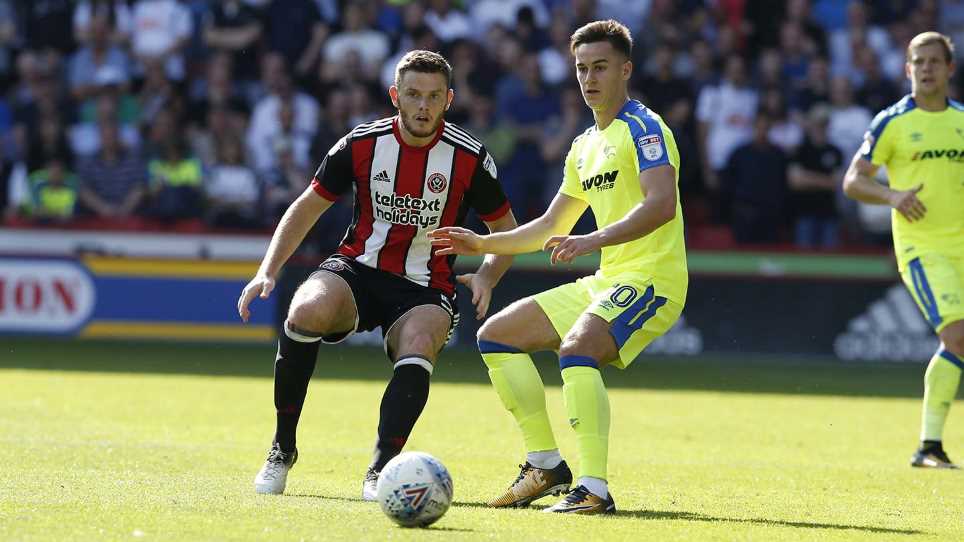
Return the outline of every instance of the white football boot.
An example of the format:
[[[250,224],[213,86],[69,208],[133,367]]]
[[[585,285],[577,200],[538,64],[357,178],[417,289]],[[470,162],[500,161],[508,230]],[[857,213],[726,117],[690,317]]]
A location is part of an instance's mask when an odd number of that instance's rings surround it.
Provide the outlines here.
[[[297,460],[298,454],[296,449],[290,453],[286,453],[282,451],[278,443],[274,443],[268,454],[266,461],[256,476],[254,483],[256,493],[261,494],[283,494],[286,484],[287,473],[293,466]]]
[[[377,483],[379,475],[379,472],[374,470],[374,468],[369,467],[364,478],[362,492],[362,499],[366,501],[375,501],[377,498]]]

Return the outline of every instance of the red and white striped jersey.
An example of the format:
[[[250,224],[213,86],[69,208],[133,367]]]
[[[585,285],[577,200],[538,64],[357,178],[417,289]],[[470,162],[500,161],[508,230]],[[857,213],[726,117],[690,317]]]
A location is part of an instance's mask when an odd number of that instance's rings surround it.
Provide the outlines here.
[[[436,256],[427,236],[427,231],[446,226],[462,226],[470,207],[485,221],[497,220],[509,211],[509,203],[497,179],[497,166],[480,141],[454,124],[443,122],[431,143],[422,147],[411,147],[401,139],[396,116],[359,125],[332,147],[316,172],[311,187],[320,196],[333,201],[351,188],[354,192],[354,217],[337,252],[370,267],[402,276],[418,284],[439,289],[450,295],[454,293],[453,265],[455,256]]]

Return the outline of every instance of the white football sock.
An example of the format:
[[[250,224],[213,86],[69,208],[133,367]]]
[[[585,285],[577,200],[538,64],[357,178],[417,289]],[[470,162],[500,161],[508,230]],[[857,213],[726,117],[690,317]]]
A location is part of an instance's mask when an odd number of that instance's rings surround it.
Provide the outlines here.
[[[563,461],[558,449],[544,451],[528,452],[526,459],[528,463],[537,468],[544,469],[551,469],[556,467]]]
[[[608,498],[608,485],[606,480],[592,477],[580,477],[575,485],[581,485],[586,487],[593,494],[604,499]]]

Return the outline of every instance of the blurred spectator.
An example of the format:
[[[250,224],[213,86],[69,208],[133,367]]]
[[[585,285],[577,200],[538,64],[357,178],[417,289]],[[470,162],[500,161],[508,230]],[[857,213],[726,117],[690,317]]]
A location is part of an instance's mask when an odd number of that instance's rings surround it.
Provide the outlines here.
[[[168,77],[177,81],[182,80],[186,73],[185,61],[182,53],[190,38],[194,26],[189,10],[176,0],[137,0],[133,7],[133,19],[132,50],[135,56],[142,62],[149,59],[155,59],[163,62]]]
[[[231,64],[234,69],[234,76],[243,80],[257,79],[256,44],[262,33],[262,25],[255,10],[240,0],[221,0],[212,5],[204,23],[204,42],[215,53],[226,53],[231,55]]]
[[[14,63],[13,61],[14,51],[17,40],[16,12],[12,0],[0,0],[0,91],[5,92],[13,75],[14,69]]]
[[[308,169],[299,165],[294,158],[293,150],[288,140],[278,140],[274,151],[278,157],[274,167],[263,174],[265,181],[265,200],[268,219],[273,223],[279,220],[287,208],[306,188],[310,182],[311,174]]]
[[[857,59],[862,81],[856,94],[857,102],[868,109],[871,113],[875,113],[891,105],[900,99],[900,89],[892,80],[886,78],[882,72],[877,54],[868,46],[859,51]]]
[[[21,12],[19,19],[23,25],[23,38],[29,49],[40,52],[51,52],[60,56],[66,55],[72,52],[75,46],[72,29],[73,6],[71,0],[34,0],[14,3]]]
[[[103,218],[118,219],[132,216],[144,197],[147,178],[146,166],[138,157],[136,153],[124,149],[119,138],[118,125],[107,122],[99,126],[100,149],[96,155],[81,160],[78,165],[78,173],[80,180],[79,200],[81,204],[78,212]]]
[[[60,117],[56,115],[47,115],[42,117],[37,125],[33,126],[30,132],[30,142],[28,149],[26,162],[29,172],[43,167],[53,158],[57,157],[65,161],[68,166],[73,163],[73,154],[68,144],[65,127]]]
[[[957,51],[964,51],[964,0],[943,0],[940,4],[940,12],[939,16],[941,32],[951,37]]]
[[[538,0],[477,0],[470,3],[471,7],[470,18],[472,25],[473,34],[476,39],[481,39],[487,34],[492,26],[500,26],[507,29],[515,26],[519,9],[526,6],[532,10],[536,24],[541,27],[548,26],[550,17],[545,3]]]
[[[480,94],[468,104],[468,117],[464,123],[464,127],[481,140],[485,141],[486,149],[493,157],[497,164],[506,164],[515,152],[516,142],[516,132],[503,120],[497,117],[493,100],[490,95]],[[554,117],[548,120],[548,124],[562,130],[571,123],[572,118],[569,112],[568,108],[564,108],[561,117]],[[556,132],[547,129],[547,137],[542,144],[543,155],[546,156],[546,147],[553,148]],[[549,154],[555,156],[559,151],[550,151]]]
[[[826,31],[816,21],[811,12],[811,4],[810,0],[787,0],[785,3],[785,20],[798,24],[801,28],[809,41],[813,45],[808,45],[807,49],[814,53],[824,56],[828,55],[828,47]]]
[[[791,192],[791,204],[795,218],[795,244],[805,248],[835,248],[839,243],[839,231],[835,198],[842,174],[844,158],[840,150],[830,143],[827,136],[830,113],[828,106],[818,104],[808,113],[806,124],[807,134],[802,145],[791,158],[788,173],[788,181]]]
[[[162,142],[155,156],[148,161],[149,189],[148,214],[152,217],[165,222],[177,220],[201,218],[203,197],[202,190],[202,170],[200,161],[188,154],[186,142],[179,132],[175,131],[172,135]]]
[[[829,84],[830,78],[828,61],[822,57],[816,57],[809,63],[807,78],[790,96],[790,108],[796,112],[808,111],[814,106],[820,103],[830,103],[830,91]]]
[[[715,67],[715,61],[712,49],[706,41],[701,40],[697,40],[690,45],[689,52],[689,56],[691,64],[690,68],[686,76],[689,78],[693,95],[700,96],[705,87],[717,84],[719,79]]]
[[[755,86],[759,88],[771,87],[780,89],[781,92],[785,92],[789,89],[794,87],[789,82],[785,74],[784,69],[783,58],[780,50],[773,48],[767,48],[760,52],[757,62],[757,74],[755,80]],[[795,85],[800,83],[798,81],[794,81]]]
[[[453,4],[452,0],[428,0],[428,9],[424,18],[425,23],[442,42],[450,42],[457,39],[470,37],[472,29],[472,23],[467,15]]]
[[[573,75],[574,67],[571,52],[569,47],[571,31],[568,20],[563,13],[559,13],[552,18],[548,33],[549,44],[539,52],[539,61],[542,78],[548,85],[555,86],[563,84]]]
[[[316,3],[312,0],[286,0],[269,2],[264,17],[268,49],[273,52],[280,53],[288,66],[292,67],[296,76],[300,78],[310,74],[329,35],[329,29],[322,19]],[[347,21],[349,6],[355,6],[362,12],[363,8],[353,1],[348,3],[343,15]],[[364,12],[355,15],[364,19]],[[379,37],[385,38],[380,33]],[[387,49],[384,56],[388,54]]]
[[[789,115],[783,92],[776,88],[766,88],[762,90],[760,101],[760,109],[769,117],[771,124],[769,135],[770,141],[782,149],[785,153],[790,154],[802,143],[804,135],[803,129],[793,116]]]
[[[249,151],[256,160],[255,166],[260,170],[269,166],[263,159],[266,150],[257,147],[283,132],[281,109],[285,106],[291,106],[293,123],[291,129],[310,140],[317,131],[318,126],[319,108],[317,102],[307,94],[297,91],[283,67],[283,59],[276,55],[269,55],[267,62],[280,63],[280,66],[267,68],[272,74],[270,82],[270,94],[259,101],[254,109],[247,135],[247,143]]]
[[[782,24],[780,28],[780,50],[782,62],[782,70],[784,79],[792,85],[800,84],[806,77],[810,58],[816,54],[818,50],[817,45],[808,39],[799,23],[788,21]]]
[[[751,141],[734,150],[721,177],[721,192],[729,215],[734,238],[738,243],[775,243],[781,239],[781,233],[786,217],[784,213],[786,190],[787,157],[782,150],[770,143],[768,135],[771,125],[770,119],[762,112],[754,118]]]
[[[124,50],[111,42],[111,25],[107,14],[95,12],[88,25],[88,36],[87,45],[80,49],[73,57],[70,64],[70,91],[77,100],[84,100],[92,96],[107,79],[112,83],[119,84],[123,89],[127,88],[131,72],[128,58]]]
[[[133,100],[128,96],[121,96],[118,89],[119,85],[106,81],[102,81],[107,89],[103,90],[97,98],[88,102],[82,109],[79,116],[79,122],[70,127],[68,139],[72,152],[79,156],[88,156],[99,152],[102,144],[101,138],[102,134],[101,125],[106,124],[119,125],[120,137],[125,147],[134,151],[139,149],[141,140],[140,133],[136,124],[136,111],[129,111],[137,105],[132,104]]]
[[[227,137],[218,142],[217,159],[204,183],[204,188],[207,204],[205,217],[208,224],[216,227],[245,229],[258,228],[262,226],[260,203],[262,190],[259,181],[254,172],[244,164],[244,149],[242,141],[237,137]],[[290,204],[291,199],[284,204]]]
[[[161,110],[169,110],[177,116],[182,114],[185,106],[172,82],[167,76],[163,63],[158,59],[147,59],[144,63],[144,79],[137,97],[139,108],[139,120],[141,124],[148,125],[153,122]]]
[[[124,45],[129,41],[133,24],[132,12],[126,0],[81,0],[77,5],[73,15],[73,29],[75,39],[80,43],[88,43],[94,31],[92,25],[95,19],[101,17],[105,18],[108,24],[108,38],[111,43],[117,45]]]
[[[204,125],[193,127],[189,134],[190,147],[193,155],[200,159],[204,166],[209,167],[213,165],[217,158],[217,150],[225,138],[236,137],[243,132],[243,120],[224,106],[214,106],[206,110]]]
[[[293,160],[300,168],[308,168],[309,154],[313,135],[303,130],[299,130],[295,125],[293,105],[291,101],[283,101],[278,110],[278,130],[261,134],[262,140],[255,142],[254,147],[253,162],[257,170],[262,171],[276,168],[278,161],[278,150],[282,149],[291,154]]]
[[[370,28],[366,17],[365,6],[357,3],[349,3],[344,9],[344,30],[333,35],[325,44],[324,51],[324,62],[335,67],[352,51],[356,52],[360,57],[366,79],[375,79],[380,70],[383,61],[388,57],[390,52],[388,40],[385,35]]]
[[[597,17],[601,19],[613,18],[618,20],[627,26],[634,35],[642,32],[644,23],[655,0],[637,0],[630,2],[623,0],[596,0],[597,6]]]
[[[850,74],[855,64],[854,51],[866,45],[871,47],[881,56],[886,55],[891,46],[889,37],[886,31],[878,26],[869,24],[866,5],[861,0],[851,0],[847,5],[847,23],[846,27],[832,31],[830,38],[830,49],[833,75],[837,76]]]
[[[635,86],[642,94],[644,104],[659,114],[667,112],[675,102],[681,100],[692,103],[693,99],[689,84],[684,80],[675,76],[673,71],[674,61],[674,52],[668,45],[662,45],[652,52],[652,66],[647,66],[649,72],[643,73],[643,66],[636,67],[639,73],[634,73],[636,81]]]
[[[73,218],[78,195],[77,180],[76,176],[68,170],[68,164],[65,156],[52,155],[46,162],[46,167],[30,172],[29,181],[32,195],[29,214],[33,220],[44,223],[60,223],[68,221]]]
[[[529,51],[540,51],[548,45],[548,37],[541,27],[536,22],[533,10],[529,6],[520,7],[517,13],[515,24],[512,30],[514,35],[522,44],[525,49]]]
[[[324,156],[333,148],[336,143],[354,127],[350,122],[350,96],[348,90],[342,87],[335,87],[328,93],[319,128],[312,142],[310,157],[315,162],[310,165],[315,166],[319,165]]]
[[[871,113],[864,107],[854,103],[852,87],[848,78],[841,76],[833,78],[831,82],[831,110],[828,135],[830,142],[838,148],[847,157],[852,157],[863,142],[863,136],[872,119]]]
[[[246,117],[250,109],[242,91],[231,77],[232,67],[232,57],[226,53],[216,53],[209,58],[206,67],[205,77],[196,79],[191,89],[189,109],[191,121],[202,122],[206,119],[208,111],[213,108],[225,108],[235,113]]]
[[[719,186],[718,174],[726,165],[734,149],[750,139],[752,132],[752,122],[758,103],[758,95],[747,83],[746,67],[743,58],[737,55],[733,55],[727,58],[724,78],[719,85],[705,87],[698,96],[696,115],[699,125],[701,160],[708,187],[715,190]]]
[[[550,91],[542,82],[536,53],[526,53],[521,57],[513,75],[506,79],[497,94],[497,114],[511,126],[516,135],[516,145],[514,153],[505,166],[498,166],[504,171],[503,186],[517,216],[523,219],[538,215],[543,206],[543,195],[547,165],[542,158],[539,148],[544,137],[544,120],[558,114],[560,110],[558,96]]]
[[[672,132],[678,148],[693,153],[697,148],[697,142],[693,102],[686,100],[677,100],[666,110],[660,114]],[[684,199],[693,194],[702,192],[703,186],[703,180],[700,160],[692,155],[688,158],[680,160],[679,180],[678,182],[681,195]]]

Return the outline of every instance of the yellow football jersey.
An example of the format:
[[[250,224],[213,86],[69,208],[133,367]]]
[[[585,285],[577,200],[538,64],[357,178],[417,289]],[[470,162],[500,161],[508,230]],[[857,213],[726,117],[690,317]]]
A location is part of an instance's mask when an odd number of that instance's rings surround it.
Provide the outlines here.
[[[673,134],[660,117],[636,100],[630,100],[622,108],[612,123],[602,131],[593,125],[574,140],[565,162],[565,172],[560,192],[588,203],[600,229],[623,218],[646,198],[639,181],[639,172],[652,167],[669,164],[675,168],[678,183],[680,157]],[[628,273],[652,277],[658,293],[680,304],[685,302],[688,280],[682,213],[677,190],[676,217],[648,235],[630,242],[602,248],[600,274],[608,278]]]
[[[910,261],[922,255],[933,252],[955,255],[964,254],[964,106],[950,99],[944,111],[930,112],[918,108],[912,96],[908,95],[876,116],[867,132],[861,152],[863,157],[876,165],[886,166],[891,189],[908,190],[922,184],[924,188],[916,195],[927,209],[923,220],[910,222],[896,211],[892,211],[892,230],[899,267],[903,272]]]

